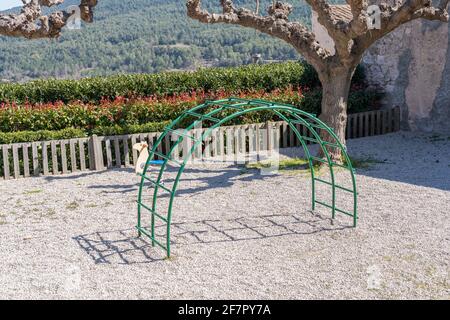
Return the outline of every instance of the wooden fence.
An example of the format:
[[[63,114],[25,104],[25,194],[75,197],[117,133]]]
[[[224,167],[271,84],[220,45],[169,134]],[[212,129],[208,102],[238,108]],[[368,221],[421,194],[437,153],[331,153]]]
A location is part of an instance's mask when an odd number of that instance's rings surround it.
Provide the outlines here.
[[[0,178],[6,179],[44,175],[55,175],[79,172],[91,170],[95,171],[104,170],[110,168],[133,167],[139,154],[131,148],[136,142],[145,141],[151,145],[157,140],[161,133],[129,134],[128,135],[81,138],[61,140],[0,145]],[[217,128],[205,142],[204,146],[193,154],[194,158],[203,158],[234,155],[273,149],[299,146],[300,144],[294,133],[285,122],[267,122],[269,123],[231,126]],[[397,131],[400,127],[400,112],[399,107],[387,110],[373,111],[349,115],[346,133],[347,139],[379,135]],[[182,143],[174,153],[174,158],[181,158],[192,147],[190,139],[184,139]],[[173,135],[168,135],[160,146],[159,152],[165,154],[173,145],[177,137]],[[298,130],[305,136],[311,136],[307,129],[300,125],[296,125]],[[192,131],[191,135],[200,137],[204,129],[197,129]]]

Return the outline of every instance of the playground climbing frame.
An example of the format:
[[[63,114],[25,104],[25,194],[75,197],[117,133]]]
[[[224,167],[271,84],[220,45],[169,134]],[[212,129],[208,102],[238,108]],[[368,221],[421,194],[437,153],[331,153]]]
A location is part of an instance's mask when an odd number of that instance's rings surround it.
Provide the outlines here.
[[[210,137],[214,130],[238,117],[251,112],[266,111],[272,112],[288,124],[302,146],[309,165],[312,185],[311,196],[312,210],[315,210],[318,204],[331,210],[332,219],[336,218],[337,213],[349,216],[353,219],[353,227],[357,226],[357,195],[355,173],[346,149],[342,144],[332,129],[315,116],[291,105],[261,100],[252,100],[237,98],[229,98],[215,101],[208,101],[198,106],[186,111],[169,125],[165,129],[153,145],[146,165],[142,174],[138,196],[138,219],[137,228],[139,236],[144,235],[150,238],[153,246],[157,245],[166,251],[168,258],[171,254],[171,228],[173,204],[181,177],[190,158],[202,145],[204,140]],[[336,192],[338,188],[353,197],[353,210],[349,211],[343,210],[336,206]],[[335,168],[341,168],[350,172],[352,188],[345,187],[335,183]],[[316,183],[323,183],[331,188],[331,203],[327,203],[316,197]],[[314,170],[314,163],[321,163],[329,168],[330,176],[330,182],[316,176]],[[157,218],[165,224],[165,242],[157,237],[155,231],[155,224]],[[172,167],[177,171],[172,186],[164,184],[163,179],[164,173]],[[158,201],[161,197],[160,191],[169,195],[168,207],[164,213],[159,211]],[[311,154],[306,142],[317,144],[324,155],[323,159]],[[329,151],[332,148],[340,149],[344,163],[338,163],[332,160]],[[164,138],[169,134],[176,137],[164,155],[161,151],[161,145],[165,142]],[[183,155],[180,160],[178,156],[179,144],[189,142],[192,146],[188,153]],[[161,160],[158,174],[148,174],[149,168],[154,160]],[[189,131],[207,123],[207,129],[199,136],[192,135]],[[145,203],[143,199],[144,192],[148,190],[153,193],[151,203]],[[150,214],[150,227],[143,224],[144,212]],[[324,130],[333,141],[322,140],[320,130]],[[301,133],[298,129],[298,124],[306,128],[309,134]],[[151,185],[151,189],[146,189],[146,183]],[[185,129],[177,129],[183,125]]]

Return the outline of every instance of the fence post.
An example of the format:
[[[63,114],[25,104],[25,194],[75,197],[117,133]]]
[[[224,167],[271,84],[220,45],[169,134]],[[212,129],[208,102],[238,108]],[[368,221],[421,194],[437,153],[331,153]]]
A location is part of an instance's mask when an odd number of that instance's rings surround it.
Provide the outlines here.
[[[400,130],[401,118],[400,107],[398,106],[397,105],[394,109],[394,131],[396,132]]]
[[[89,159],[90,170],[98,171],[104,169],[104,164],[102,146],[101,141],[98,137],[97,135],[92,135],[89,139],[88,147]]]

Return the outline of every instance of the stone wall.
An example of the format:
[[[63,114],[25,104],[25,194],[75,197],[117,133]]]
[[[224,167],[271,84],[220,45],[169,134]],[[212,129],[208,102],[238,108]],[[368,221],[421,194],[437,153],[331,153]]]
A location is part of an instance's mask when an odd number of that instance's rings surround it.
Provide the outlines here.
[[[450,132],[450,60],[449,25],[445,23],[422,20],[415,20],[401,27],[377,42],[369,49],[363,60],[369,85],[386,93],[382,102],[385,107],[400,106],[402,111],[402,129],[417,130],[432,132]],[[320,43],[327,47],[335,45],[322,26],[313,18],[313,28]]]

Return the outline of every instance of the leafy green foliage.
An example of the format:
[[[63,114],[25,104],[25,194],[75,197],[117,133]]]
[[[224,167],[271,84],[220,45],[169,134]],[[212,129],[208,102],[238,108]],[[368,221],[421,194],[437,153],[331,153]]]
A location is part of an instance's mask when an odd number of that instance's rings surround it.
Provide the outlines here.
[[[7,144],[23,142],[30,142],[39,141],[54,140],[65,139],[86,137],[86,134],[83,130],[71,128],[67,128],[62,130],[56,131],[43,130],[37,131],[30,131],[10,132],[6,133],[4,132],[0,132],[0,144]]]
[[[31,41],[19,39],[0,37],[0,77],[12,81],[23,81],[40,78],[77,78],[110,75],[120,73],[153,73],[168,70],[192,70],[206,66],[235,66],[250,63],[253,54],[260,53],[265,60],[295,60],[301,58],[293,47],[280,40],[240,26],[203,24],[188,18],[184,0],[101,0],[95,10],[95,23],[83,25],[83,30],[65,30],[59,40],[41,40]],[[291,17],[309,24],[310,9],[308,5],[302,5],[303,0],[295,9]],[[220,13],[219,1],[203,1],[206,7]],[[235,2],[252,10],[255,5],[255,0],[243,0]],[[64,6],[75,4],[76,0],[66,0]],[[262,7],[266,7],[270,0],[262,0]]]
[[[305,111],[315,114],[320,114],[321,102],[321,91],[317,88],[312,90],[294,89],[291,87],[283,89],[276,89],[270,92],[260,91],[248,91],[233,93],[223,91],[211,94],[183,94],[171,97],[130,99],[121,98],[111,101],[104,100],[97,105],[74,102],[67,104],[58,103],[52,104],[17,106],[10,105],[0,109],[0,131],[6,132],[50,130],[61,130],[67,128],[75,128],[80,129],[89,134],[98,133],[99,127],[104,133],[110,127],[111,132],[132,133],[140,131],[135,126],[151,123],[161,123],[172,121],[181,115],[184,111],[202,103],[206,100],[213,100],[226,98],[232,96],[254,99],[262,99],[282,103],[292,104]],[[376,103],[377,94],[366,90],[352,92],[350,96],[350,112],[366,110]],[[277,120],[273,113],[268,110],[255,113],[249,113],[235,119],[228,124],[254,123]],[[189,119],[179,125],[184,126],[189,123]],[[148,129],[140,132],[154,131],[152,127]],[[226,112],[219,116],[227,116]]]
[[[55,140],[87,137],[89,134],[84,130],[72,128],[66,128],[66,129],[50,131],[49,130],[29,131],[7,132],[9,133],[0,132],[0,144],[5,144],[40,141]],[[169,125],[171,122],[165,121],[166,122],[153,123],[153,122],[140,125],[130,125],[121,127],[121,126],[98,127],[91,131],[90,134],[95,134],[101,136],[109,136],[126,134],[156,132],[161,132],[165,126]]]
[[[164,121],[160,122],[151,122],[139,125],[131,125],[121,126],[117,125],[104,127],[99,127],[92,130],[92,134],[95,134],[101,136],[108,136],[129,134],[140,133],[158,132],[162,132],[164,128],[170,124],[170,121]]]
[[[279,88],[285,88],[289,86],[304,86],[313,87],[319,85],[317,75],[313,68],[305,63],[293,62],[259,65],[251,65],[233,68],[213,68],[201,69],[195,72],[166,72],[155,74],[125,75],[119,75],[108,77],[98,77],[79,80],[39,80],[21,84],[0,84],[0,101],[7,102],[15,102],[19,104],[27,103],[43,103],[59,101],[66,103],[71,101],[98,102],[104,99],[114,99],[118,97],[142,97],[168,95],[194,91],[203,91],[207,92],[223,90],[231,92],[250,90],[264,90],[269,91]]]

